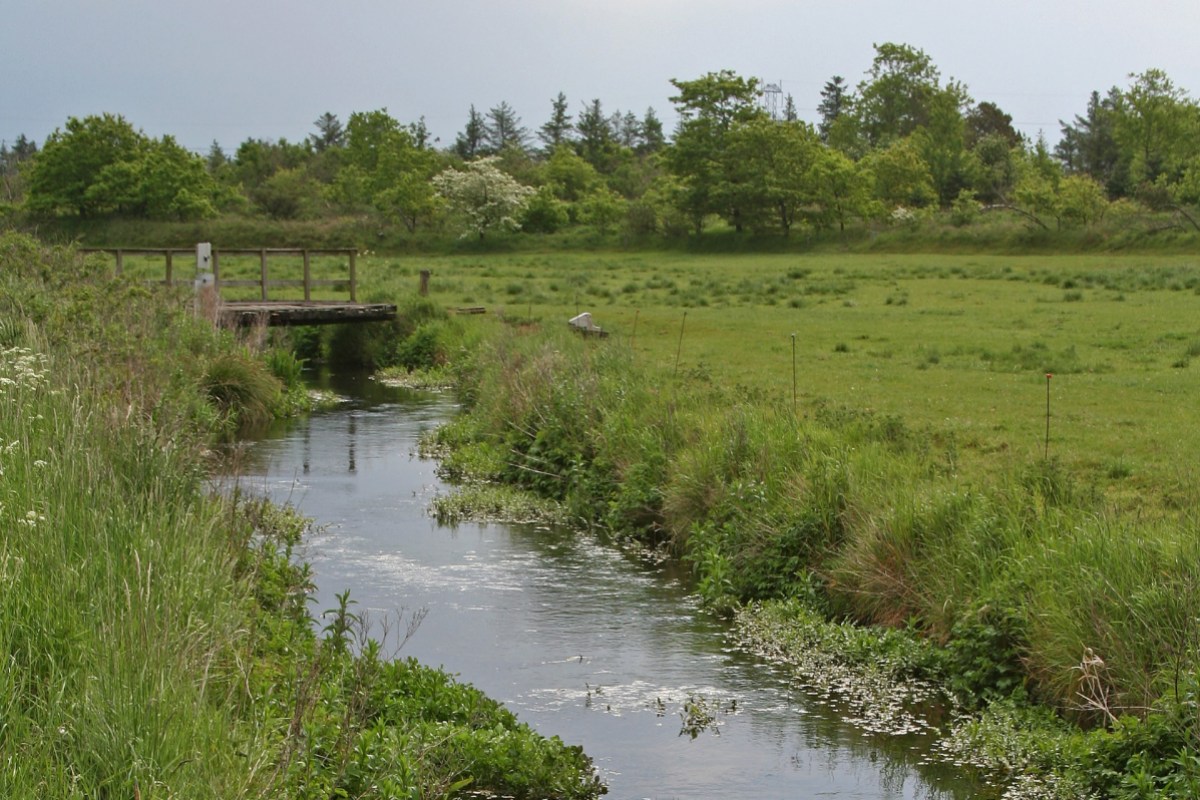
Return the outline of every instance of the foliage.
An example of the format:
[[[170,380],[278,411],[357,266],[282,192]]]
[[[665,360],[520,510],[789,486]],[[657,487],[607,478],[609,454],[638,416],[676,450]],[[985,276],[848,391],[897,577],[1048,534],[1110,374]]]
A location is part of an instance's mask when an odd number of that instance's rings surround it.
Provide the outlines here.
[[[386,217],[400,221],[411,232],[435,210],[435,197],[429,180],[439,162],[433,152],[419,145],[408,131],[382,109],[372,112],[352,114],[346,127],[346,145],[334,186],[334,194],[347,207],[371,207]]]
[[[73,117],[67,120],[65,131],[58,130],[50,136],[33,166],[29,179],[27,206],[32,210],[41,213],[69,212],[88,215],[104,209],[96,196],[87,197],[88,189],[98,181],[105,167],[133,161],[144,138],[122,117],[105,114],[81,119]]]
[[[895,141],[906,138],[930,125],[939,107],[960,108],[968,103],[965,87],[952,81],[944,88],[941,84],[939,71],[924,51],[908,45],[887,42],[874,45],[876,53],[866,79],[860,83],[850,105],[849,119],[852,126],[850,130],[866,150],[884,147]]]
[[[157,219],[195,219],[213,215],[216,187],[206,171],[203,160],[182,148],[169,135],[154,141],[135,131],[122,117],[106,115],[68,119],[65,131],[56,130],[33,162],[29,176],[27,206],[32,212],[44,214],[69,213],[87,216],[110,212],[129,214]]]
[[[552,188],[543,185],[531,196],[522,216],[521,229],[528,233],[553,233],[567,226],[571,220],[567,204],[555,197]]]
[[[680,118],[672,146],[666,153],[666,166],[679,181],[678,203],[682,211],[691,217],[695,231],[699,233],[706,215],[719,212],[740,227],[739,208],[728,201],[737,202],[737,196],[728,191],[728,160],[723,156],[727,138],[735,124],[749,121],[763,114],[757,103],[758,91],[756,79],[745,79],[727,70],[690,81],[671,80],[679,93],[671,99]]]
[[[322,209],[320,199],[324,188],[305,171],[297,168],[285,168],[278,170],[249,192],[252,201],[272,218],[289,220],[294,219],[312,219],[318,217]]]
[[[782,123],[760,117],[733,128],[726,146],[726,155],[730,161],[730,183],[720,189],[726,197],[722,205],[737,208],[747,221],[761,221],[777,226],[786,236],[801,213],[815,201],[814,194],[810,180],[820,147],[816,134],[807,126],[800,122]]]
[[[20,134],[10,149],[6,141],[0,141],[0,202],[10,204],[18,203],[24,199],[25,187],[24,171],[38,152],[37,143]]]
[[[888,208],[905,207],[924,207],[937,200],[937,192],[928,165],[921,156],[916,142],[911,139],[902,139],[893,142],[884,149],[874,151],[864,159],[864,166],[873,176],[875,181],[874,196]]]
[[[569,140],[572,131],[571,116],[568,112],[568,103],[564,93],[559,92],[552,102],[552,113],[550,119],[538,129],[537,135],[544,145],[547,152],[552,153]]]
[[[535,192],[532,188],[519,183],[496,166],[497,158],[493,156],[470,161],[463,170],[448,169],[433,177],[433,185],[440,196],[446,200],[452,211],[463,221],[463,238],[474,235],[481,239],[491,230],[518,230],[520,226],[518,217]]]
[[[907,43],[877,43],[867,75],[852,90],[839,75],[824,83],[815,131],[799,124],[791,95],[781,120],[767,120],[756,81],[727,70],[673,82],[679,123],[669,143],[655,112],[611,111],[594,97],[572,115],[561,91],[551,101],[550,119],[535,130],[542,147],[529,148],[530,132],[507,101],[481,112],[471,105],[465,127],[449,148],[439,151],[423,118],[403,125],[384,110],[353,113],[345,126],[329,111],[315,120],[316,132],[300,142],[247,139],[229,159],[216,141],[203,163],[168,136],[152,141],[115,115],[70,119],[40,153],[27,142],[0,154],[5,218],[19,222],[115,215],[152,219],[211,219],[217,212],[244,217],[257,213],[278,220],[320,220],[323,228],[350,228],[357,244],[449,249],[442,224],[446,195],[430,179],[451,164],[497,155],[496,167],[519,183],[546,189],[527,215],[531,232],[614,243],[656,232],[673,239],[712,230],[710,248],[731,246],[725,228],[770,240],[799,226],[807,237],[815,229],[873,237],[891,209],[942,209],[961,229],[987,227],[955,201],[970,192],[989,209],[1006,209],[1042,231],[1086,231],[1054,240],[1120,246],[1178,239],[1172,229],[1200,230],[1200,192],[1194,190],[1200,162],[1200,105],[1160,69],[1130,75],[1129,86],[1091,92],[1084,112],[1062,126],[1056,147],[1018,134],[1008,113],[991,101],[974,102],[962,83],[944,79],[929,53]],[[454,200],[468,237],[523,222],[523,215],[511,208],[481,213],[487,202]],[[910,247],[918,230],[936,240],[943,237],[932,215],[914,215],[901,238]],[[1126,200],[1120,220],[1100,231],[1113,200]],[[1026,235],[1018,243],[1048,245],[1045,234]],[[619,195],[632,217],[617,209],[609,192]]]
[[[507,102],[503,101],[498,105],[493,107],[486,113],[483,131],[483,142],[486,153],[497,154],[508,149],[524,150],[529,131],[521,125],[521,119]]]

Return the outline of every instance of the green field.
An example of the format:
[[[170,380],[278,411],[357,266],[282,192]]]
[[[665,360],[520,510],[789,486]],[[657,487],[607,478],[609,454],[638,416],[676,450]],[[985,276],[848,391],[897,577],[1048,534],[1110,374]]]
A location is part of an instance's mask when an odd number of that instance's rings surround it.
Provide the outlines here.
[[[560,254],[401,258],[368,255],[359,261],[365,293],[386,296],[415,291],[419,269],[432,270],[431,300],[449,308],[485,306],[489,317],[557,326],[584,309],[666,380],[677,370],[792,401],[792,334],[795,338],[796,386],[801,414],[821,403],[896,417],[930,436],[967,475],[1041,458],[1046,450],[1046,372],[1052,373],[1050,452],[1121,509],[1153,514],[1187,508],[1200,493],[1200,479],[1191,456],[1200,446],[1194,399],[1200,385],[1200,257],[1156,255],[1073,256]]]

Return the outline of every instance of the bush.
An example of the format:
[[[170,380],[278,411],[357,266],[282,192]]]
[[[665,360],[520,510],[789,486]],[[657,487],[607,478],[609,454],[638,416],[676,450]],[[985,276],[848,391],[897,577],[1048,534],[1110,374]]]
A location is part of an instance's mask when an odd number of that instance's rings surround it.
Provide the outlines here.
[[[399,343],[396,350],[395,363],[409,370],[432,368],[445,365],[448,359],[441,338],[443,327],[442,323],[424,323],[411,336]]]

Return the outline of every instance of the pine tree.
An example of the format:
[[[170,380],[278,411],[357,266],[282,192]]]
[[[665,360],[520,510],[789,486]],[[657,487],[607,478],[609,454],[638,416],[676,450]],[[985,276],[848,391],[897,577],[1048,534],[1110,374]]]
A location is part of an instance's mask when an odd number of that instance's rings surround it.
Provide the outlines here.
[[[785,105],[783,115],[784,121],[789,122],[794,122],[798,121],[798,115],[793,96],[789,92],[785,99]]]
[[[488,110],[484,125],[483,138],[488,152],[497,153],[509,148],[524,151],[528,133],[527,129],[521,126],[521,119],[507,102],[503,101],[498,105]]]
[[[641,142],[636,150],[640,153],[652,153],[661,150],[665,144],[665,137],[662,123],[658,118],[653,108],[649,106],[641,122]]]
[[[564,93],[560,92],[552,102],[552,112],[551,117],[538,131],[538,138],[544,143],[547,154],[556,148],[570,139],[572,128],[571,121],[572,117],[568,112],[567,98]]]
[[[835,121],[846,110],[847,100],[847,87],[841,75],[835,75],[825,84],[821,94],[822,99],[817,109],[821,118],[818,124],[818,132],[820,139],[824,142],[828,142],[829,134]]]
[[[485,120],[472,104],[469,111],[468,121],[462,133],[458,134],[452,150],[464,160],[470,160],[484,153]]]
[[[338,117],[330,112],[326,112],[313,122],[317,129],[317,133],[310,135],[309,140],[314,150],[319,153],[329,149],[344,147],[346,134],[343,126]]]

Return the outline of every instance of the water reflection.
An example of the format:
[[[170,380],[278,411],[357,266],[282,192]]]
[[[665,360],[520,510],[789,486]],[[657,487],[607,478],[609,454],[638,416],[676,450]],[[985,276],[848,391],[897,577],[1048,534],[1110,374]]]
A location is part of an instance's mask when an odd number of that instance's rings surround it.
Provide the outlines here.
[[[595,758],[615,798],[771,798],[824,796],[840,798],[945,798],[974,796],[945,771],[920,765],[920,739],[892,739],[866,734],[842,722],[835,709],[792,689],[785,674],[728,646],[721,623],[702,613],[679,576],[614,549],[592,535],[537,526],[461,525],[451,530],[437,526],[425,511],[432,497],[448,489],[434,475],[434,465],[412,456],[418,435],[454,411],[447,398],[394,392],[353,375],[332,385],[350,400],[337,409],[277,430],[251,448],[250,471],[275,498],[290,500],[325,526],[308,545],[318,584],[316,608],[331,608],[344,588],[375,616],[422,607],[429,613],[404,652],[457,674],[504,702],[539,731],[581,745]],[[693,735],[688,724],[706,713],[714,719]]]

